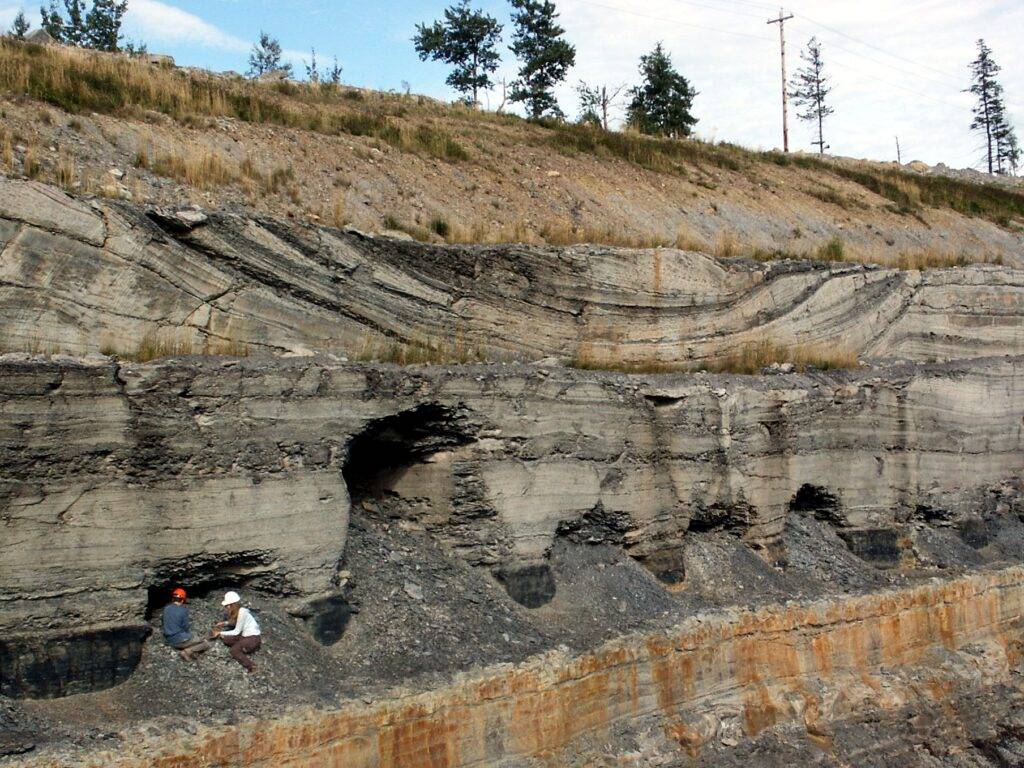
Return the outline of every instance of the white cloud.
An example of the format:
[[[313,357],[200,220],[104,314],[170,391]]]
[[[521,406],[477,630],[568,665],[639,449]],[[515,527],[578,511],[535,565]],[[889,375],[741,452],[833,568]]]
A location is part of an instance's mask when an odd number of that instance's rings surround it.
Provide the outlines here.
[[[125,28],[128,37],[146,42],[152,50],[155,44],[188,44],[228,51],[232,53],[249,53],[254,41],[246,41],[219,28],[196,15],[157,0],[130,0],[128,12],[125,18]],[[310,59],[310,52],[284,48],[281,59],[292,64],[297,74],[304,72],[304,63]]]
[[[251,44],[218,28],[193,14],[156,0],[130,0],[124,26],[130,37],[135,37],[148,43],[152,49],[154,43],[187,43],[236,52],[247,52]]]

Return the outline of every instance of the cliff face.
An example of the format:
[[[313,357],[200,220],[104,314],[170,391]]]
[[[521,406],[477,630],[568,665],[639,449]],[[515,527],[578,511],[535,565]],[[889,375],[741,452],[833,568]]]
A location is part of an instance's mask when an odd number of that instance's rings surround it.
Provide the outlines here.
[[[721,260],[678,250],[425,245],[232,213],[79,201],[37,183],[0,181],[0,346],[0,475],[0,757],[44,745],[34,765],[439,766],[522,765],[684,765],[805,764],[820,752],[841,763],[983,766],[986,754],[1024,760],[1024,723],[1017,722],[1024,515],[1024,272],[995,265],[917,272],[845,264]],[[198,667],[184,666],[153,634],[171,587],[186,583],[199,631],[218,617],[220,590],[241,589],[266,630],[263,676],[244,689],[214,651]],[[745,376],[687,373],[627,375],[582,368],[696,366],[764,341],[783,348],[843,351],[876,367]],[[350,362],[342,355],[372,357],[393,344],[430,350],[430,359],[507,361],[413,366]],[[176,736],[138,743],[136,725],[170,723]],[[96,747],[96,737],[118,743],[117,755]]]
[[[690,532],[724,531],[739,536],[771,562],[787,562],[780,538],[789,514],[812,514],[834,528],[855,555],[886,568],[915,561],[907,536],[914,525],[951,529],[990,542],[1001,523],[1019,513],[1015,482],[1024,466],[1018,404],[1024,396],[1024,366],[1015,359],[849,373],[757,378],[701,375],[645,378],[516,366],[408,369],[333,363],[323,360],[267,361],[188,358],[152,364],[50,361],[10,355],[0,360],[0,505],[7,534],[0,545],[4,646],[22,662],[3,668],[7,692],[49,695],[118,682],[118,674],[88,666],[47,673],[51,651],[39,643],[54,637],[90,649],[99,631],[124,630],[132,657],[153,598],[181,578],[198,585],[246,584],[308,606],[336,592],[352,505],[417,525],[472,566],[490,569],[523,605],[542,605],[556,590],[548,559],[556,539],[588,537],[621,548],[666,583],[682,582],[683,547]]]
[[[637,251],[578,246],[566,249],[502,246],[436,247],[237,216],[155,211],[109,202],[80,203],[46,186],[0,180],[0,333],[8,348],[88,353],[106,349],[129,353],[145,338],[161,338],[196,351],[234,346],[275,352],[315,350],[352,354],[393,341],[466,353],[531,360],[554,355],[600,365],[667,363],[696,364],[766,339],[782,347],[838,348],[867,358],[928,361],[1016,353],[1024,340],[1024,272],[989,266],[915,272],[842,264],[723,261],[699,254],[668,249]]]

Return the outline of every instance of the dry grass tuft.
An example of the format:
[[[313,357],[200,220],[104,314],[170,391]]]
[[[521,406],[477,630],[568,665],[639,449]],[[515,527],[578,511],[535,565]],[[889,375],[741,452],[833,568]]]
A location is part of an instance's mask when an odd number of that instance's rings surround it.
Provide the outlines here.
[[[589,154],[613,158],[618,158],[653,171],[685,175],[685,165],[709,165],[732,171],[741,171],[749,165],[751,153],[733,145],[712,143],[690,138],[682,139],[664,139],[647,136],[628,131],[605,131],[597,127],[556,122],[541,123],[551,129],[550,143],[557,149],[568,154]]]
[[[914,270],[944,269],[968,266],[972,264],[991,264],[1000,265],[1004,262],[1001,256],[993,256],[986,253],[971,255],[930,247],[918,250],[893,253],[885,251],[870,253],[851,252],[839,236],[834,236],[811,250],[804,252],[758,249],[741,252],[739,256],[759,261],[802,260],[874,265],[907,271]]]
[[[493,244],[514,243],[538,245],[542,242],[540,237],[530,226],[527,222],[518,221],[505,225],[495,225],[480,221],[475,221],[466,225],[459,223],[450,223],[449,232],[445,239],[449,244]]]
[[[0,136],[2,136],[2,146],[0,146],[0,159],[8,172],[13,172],[15,163],[15,160],[11,135],[5,130],[0,127]]]
[[[195,348],[191,338],[180,337],[170,334],[154,334],[148,333],[142,337],[134,350],[120,354],[125,358],[137,362],[143,363],[158,359],[169,357],[189,355],[194,353]]]
[[[706,243],[688,230],[682,228],[673,235],[634,233],[623,227],[607,227],[576,226],[563,222],[549,222],[536,229],[528,222],[520,220],[507,224],[499,225],[476,221],[466,224],[451,221],[442,216],[434,216],[427,227],[403,224],[393,215],[385,219],[385,228],[403,231],[420,240],[440,239],[450,244],[518,244],[564,246],[587,244],[626,248],[671,248],[694,251],[707,251]]]
[[[185,334],[176,330],[161,333],[147,333],[139,342],[135,349],[115,354],[132,361],[142,363],[164,358],[189,355],[248,357],[251,353],[250,345],[234,339],[205,336],[201,345],[197,345],[192,334]],[[106,354],[112,354],[109,350]]]
[[[338,193],[331,203],[329,211],[325,214],[325,218],[336,228],[340,229],[348,225],[350,221],[347,209],[344,195]]]
[[[765,340],[743,345],[724,357],[697,363],[662,361],[615,361],[592,349],[582,349],[570,363],[571,367],[586,370],[602,370],[633,374],[659,374],[703,371],[713,373],[752,375],[760,374],[763,369],[774,364],[791,364],[797,372],[803,372],[809,369],[827,370],[856,368],[860,366],[857,353],[838,345],[808,345],[804,344],[782,345],[769,340]]]
[[[155,154],[152,150],[140,149],[135,160],[136,167],[148,170],[157,175],[175,179],[200,189],[210,190],[236,182],[239,178],[238,172],[218,155],[209,149],[193,147],[182,153],[173,153]]]
[[[58,185],[66,189],[70,189],[75,186],[77,179],[77,171],[75,159],[66,153],[62,153],[55,167],[54,172],[55,180]]]
[[[463,364],[488,362],[490,358],[478,347],[471,347],[457,340],[453,342],[434,340],[421,341],[417,340],[407,341],[372,339],[364,339],[359,351],[354,355],[354,359],[360,362],[389,363],[400,365]]]
[[[840,345],[780,345],[769,340],[765,340],[744,345],[732,353],[723,358],[702,364],[698,369],[714,373],[758,374],[766,367],[775,364],[792,364],[796,370],[802,372],[810,368],[823,370],[859,368],[858,355],[854,351],[844,348]]]
[[[33,145],[27,148],[24,155],[22,166],[22,174],[29,179],[38,179],[42,173],[42,165],[39,156],[39,148]]]
[[[919,270],[964,267],[974,263],[1003,265],[1003,256],[993,256],[986,254],[970,257],[963,253],[956,253],[935,248],[927,248],[923,250],[904,252],[885,260],[885,265],[904,270]]]
[[[247,155],[239,165],[237,175],[252,183],[265,194],[279,194],[282,190],[289,191],[294,186],[295,174],[293,169],[289,167],[277,167],[268,171],[263,169],[251,155]]]
[[[734,258],[742,255],[740,246],[735,236],[731,231],[723,229],[718,232],[714,246],[714,255],[718,258]]]

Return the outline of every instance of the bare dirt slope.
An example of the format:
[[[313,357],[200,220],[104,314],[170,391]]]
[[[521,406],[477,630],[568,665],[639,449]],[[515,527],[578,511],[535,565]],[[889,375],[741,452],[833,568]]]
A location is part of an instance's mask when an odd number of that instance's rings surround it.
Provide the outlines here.
[[[257,211],[350,224],[369,231],[403,230],[420,239],[459,241],[601,242],[628,245],[678,244],[727,255],[758,250],[810,254],[832,238],[840,238],[847,256],[890,262],[908,255],[970,260],[1015,259],[1021,254],[1024,193],[900,171],[884,166],[751,152],[730,145],[660,141],[560,124],[531,124],[512,116],[481,113],[420,98],[347,89],[327,92],[296,85],[261,85],[190,71],[170,71],[67,52],[32,52],[7,44],[0,49],[1,162],[9,173],[40,177],[74,189],[158,203],[190,201],[206,206],[244,204]],[[104,85],[92,92],[88,83],[102,75]]]

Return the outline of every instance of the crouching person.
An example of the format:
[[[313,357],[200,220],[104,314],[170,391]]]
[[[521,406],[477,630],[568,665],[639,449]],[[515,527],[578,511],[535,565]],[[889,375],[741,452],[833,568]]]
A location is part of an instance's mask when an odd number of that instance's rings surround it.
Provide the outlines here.
[[[225,596],[221,605],[227,609],[228,621],[216,624],[213,635],[219,637],[229,649],[230,655],[250,673],[256,671],[256,666],[250,657],[261,647],[261,635],[260,628],[254,616],[247,608],[241,607],[241,598],[236,592],[230,591]]]
[[[172,591],[172,602],[165,607],[162,618],[162,628],[165,641],[172,647],[179,651],[183,659],[192,660],[198,655],[209,649],[210,645],[206,640],[196,639],[191,632],[189,612],[185,605],[187,597],[185,590],[179,587]]]

